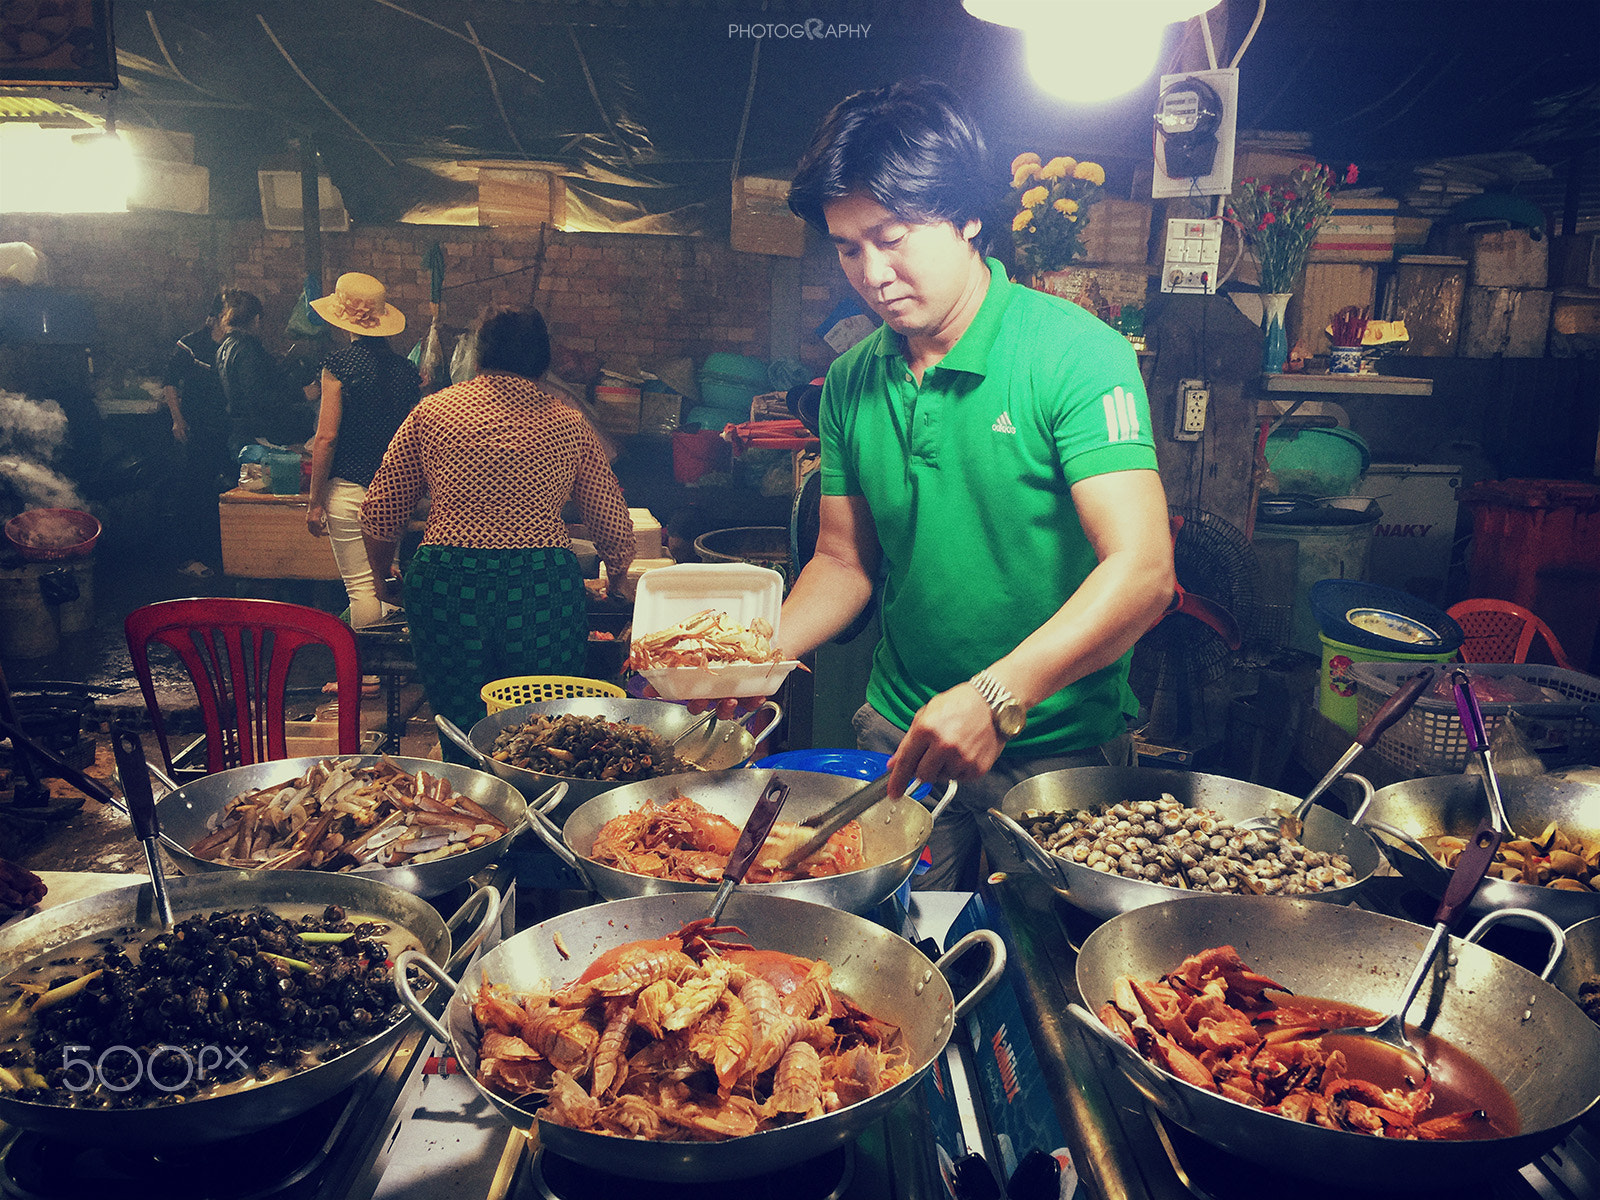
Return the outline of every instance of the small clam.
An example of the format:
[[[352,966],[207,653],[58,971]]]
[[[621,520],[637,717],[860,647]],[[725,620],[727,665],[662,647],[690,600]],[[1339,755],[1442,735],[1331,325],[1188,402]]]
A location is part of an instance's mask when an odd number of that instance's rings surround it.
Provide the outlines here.
[[[1553,849],[1548,856],[1548,864],[1551,871],[1560,876],[1580,877],[1586,874],[1587,868],[1583,857],[1564,849]]]
[[[1580,892],[1589,892],[1593,890],[1586,884],[1576,879],[1564,876],[1552,880],[1547,886],[1553,889]]]

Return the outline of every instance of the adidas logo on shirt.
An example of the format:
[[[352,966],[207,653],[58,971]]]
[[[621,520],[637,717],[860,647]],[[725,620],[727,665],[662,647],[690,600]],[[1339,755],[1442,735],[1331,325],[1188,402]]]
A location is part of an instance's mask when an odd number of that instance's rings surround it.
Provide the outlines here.
[[[1010,419],[1008,412],[1003,411],[991,427],[994,432],[1005,434],[1015,435],[1017,431]]]
[[[1108,441],[1112,442],[1135,441],[1142,435],[1135,396],[1119,386],[1102,397]]]

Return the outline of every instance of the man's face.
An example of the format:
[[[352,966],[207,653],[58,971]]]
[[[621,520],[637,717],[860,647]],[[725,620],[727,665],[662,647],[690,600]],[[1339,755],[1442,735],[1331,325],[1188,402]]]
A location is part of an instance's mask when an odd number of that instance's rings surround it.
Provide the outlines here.
[[[862,299],[896,332],[909,337],[938,335],[970,294],[977,272],[984,264],[971,243],[982,223],[973,219],[959,230],[952,222],[914,223],[894,215],[869,196],[858,192],[824,205],[824,215],[845,274]]]

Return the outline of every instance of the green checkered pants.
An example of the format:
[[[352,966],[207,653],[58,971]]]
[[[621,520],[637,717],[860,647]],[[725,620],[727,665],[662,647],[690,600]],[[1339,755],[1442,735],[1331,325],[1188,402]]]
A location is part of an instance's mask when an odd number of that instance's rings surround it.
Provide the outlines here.
[[[411,559],[405,573],[404,599],[417,673],[431,707],[467,731],[486,714],[480,691],[486,683],[518,675],[583,675],[587,653],[587,599],[576,557],[565,548],[479,549],[424,544]],[[447,740],[443,744],[449,761],[464,761]]]

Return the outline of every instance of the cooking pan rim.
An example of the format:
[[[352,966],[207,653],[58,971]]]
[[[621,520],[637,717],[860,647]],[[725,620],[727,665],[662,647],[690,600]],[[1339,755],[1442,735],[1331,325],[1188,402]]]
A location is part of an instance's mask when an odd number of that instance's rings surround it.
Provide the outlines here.
[[[1522,1111],[1518,1106],[1519,1132],[1508,1137],[1432,1141],[1372,1138],[1368,1135],[1313,1126],[1190,1084],[1117,1038],[1115,1043],[1130,1061],[1137,1061],[1162,1074],[1167,1082],[1181,1084],[1186,1095],[1191,1093],[1209,1100],[1221,1100],[1257,1117],[1270,1117],[1285,1123],[1284,1129],[1309,1130],[1351,1138],[1380,1142],[1388,1146],[1403,1145],[1410,1147],[1512,1146],[1520,1140],[1541,1138],[1558,1129],[1569,1128],[1600,1106],[1600,1069],[1597,1073],[1594,1093],[1579,1111],[1533,1129],[1521,1127]],[[1539,984],[1563,1002],[1576,1008],[1575,1002],[1558,987],[1517,963],[1477,944],[1451,934],[1448,945],[1439,952],[1451,954],[1453,962],[1464,950],[1490,956],[1498,966],[1512,968],[1526,978],[1519,980],[1524,988]],[[1147,906],[1119,916],[1139,915],[1145,920],[1157,920],[1161,915],[1153,910],[1182,904],[1261,905],[1272,903],[1275,898],[1262,896],[1199,894],[1187,900],[1165,901],[1160,905]],[[1425,938],[1427,930],[1416,923],[1368,910],[1354,909],[1361,921],[1405,929]],[[1077,958],[1078,964],[1098,950],[1098,943],[1112,940],[1115,934],[1105,933],[1117,918],[1111,918],[1091,932],[1085,940]],[[1317,915],[1316,901],[1306,897],[1276,898],[1305,908],[1314,919]],[[1091,1007],[1092,1001],[1084,994],[1074,969],[1074,984],[1093,1021],[1100,1023],[1099,1012]],[[1271,976],[1274,972],[1253,961],[1248,966]],[[1408,1148],[1407,1154],[1433,1154],[1439,1152]],[[1596,1026],[1596,1040],[1600,1042],[1600,1026]],[[1338,1002],[1339,997],[1324,997]]]
[[[350,1085],[393,1049],[416,1019],[408,1011],[395,1022],[310,1067],[262,1083],[195,1098],[178,1105],[145,1104],[126,1108],[98,1109],[48,1103],[0,1093],[0,1121],[36,1131],[53,1124],[70,1124],[72,1134],[93,1145],[124,1146],[134,1138],[163,1146],[193,1143],[209,1144],[271,1126],[273,1120],[241,1126],[238,1113],[279,1085],[305,1086],[305,1079],[325,1069],[329,1083],[301,1112]],[[454,943],[445,918],[426,899],[370,877],[311,871],[253,871],[177,876],[166,883],[176,922],[217,911],[247,910],[277,903],[311,908],[336,903],[396,925],[426,949],[448,955]],[[132,924],[151,937],[161,930],[155,912],[154,886],[148,879],[47,907],[0,931],[0,946],[43,939],[8,975],[67,944],[98,936]],[[394,906],[414,909],[409,919],[356,908],[362,901],[337,896],[240,898],[235,894],[260,888],[274,893],[297,884],[373,893]],[[208,1114],[224,1122],[225,1131],[211,1138],[193,1136],[190,1126],[203,1125]],[[190,1131],[180,1138],[142,1127],[176,1124]],[[103,909],[103,918],[90,926],[82,920]],[[346,1079],[343,1074],[369,1057],[373,1059]],[[93,1123],[111,1127],[102,1132],[81,1128]],[[117,1127],[132,1125],[138,1128],[117,1135]],[[418,918],[430,928],[419,930],[413,922]],[[21,1110],[7,1118],[11,1105]]]

